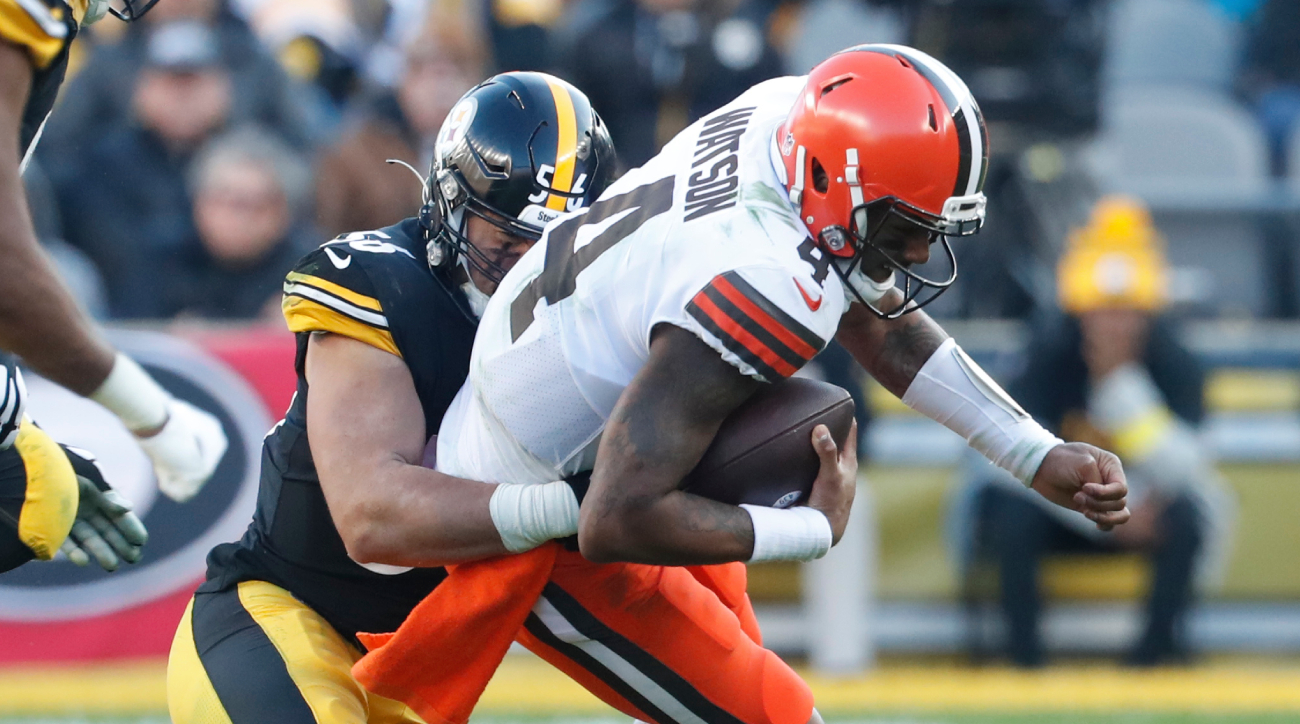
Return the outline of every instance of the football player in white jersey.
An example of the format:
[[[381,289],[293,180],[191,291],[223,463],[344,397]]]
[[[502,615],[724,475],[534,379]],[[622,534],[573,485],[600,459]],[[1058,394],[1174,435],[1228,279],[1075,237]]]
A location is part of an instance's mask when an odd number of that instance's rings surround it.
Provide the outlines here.
[[[679,490],[726,416],[759,388],[795,373],[835,336],[876,379],[915,409],[957,431],[976,449],[1053,502],[1078,511],[1106,529],[1127,521],[1126,484],[1116,456],[1089,445],[1063,443],[1032,420],[919,307],[951,284],[957,271],[947,237],[974,234],[983,224],[987,137],[977,104],[962,81],[940,62],[912,48],[871,44],[840,52],[803,77],[763,82],[682,132],[652,160],[618,180],[591,206],[550,224],[542,239],[506,276],[482,315],[467,382],[443,420],[438,440],[438,470],[468,479],[501,481],[489,505],[507,548],[523,552],[541,544],[534,518],[515,513],[551,481],[591,469],[590,487],[579,510],[578,552],[560,551],[518,639],[617,708],[639,719],[658,722],[819,722],[807,685],[762,647],[750,621],[741,562],[817,559],[839,540],[847,521],[857,475],[854,449],[837,450],[823,426],[812,434],[824,464],[806,504],[782,510],[720,504]],[[953,269],[938,280],[912,270],[927,262],[936,243]]]

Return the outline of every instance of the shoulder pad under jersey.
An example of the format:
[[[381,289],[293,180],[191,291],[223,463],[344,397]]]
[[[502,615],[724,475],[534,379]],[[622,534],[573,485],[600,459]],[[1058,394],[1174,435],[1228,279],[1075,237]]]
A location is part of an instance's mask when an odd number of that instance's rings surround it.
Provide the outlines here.
[[[346,234],[305,255],[285,278],[282,309],[290,330],[296,332],[320,331],[341,334],[397,355],[401,356],[391,334],[388,320],[371,274],[385,274],[385,267],[397,264],[424,263],[405,245],[384,230]]]

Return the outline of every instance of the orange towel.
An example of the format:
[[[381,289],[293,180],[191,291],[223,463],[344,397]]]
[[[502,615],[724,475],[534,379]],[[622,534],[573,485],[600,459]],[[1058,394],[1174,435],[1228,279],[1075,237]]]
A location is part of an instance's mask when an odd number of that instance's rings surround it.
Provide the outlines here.
[[[413,609],[396,633],[357,634],[369,652],[352,667],[352,674],[363,687],[379,695],[404,702],[429,724],[465,724],[486,687],[550,577],[560,544],[551,542],[531,551],[449,567],[449,577]]]

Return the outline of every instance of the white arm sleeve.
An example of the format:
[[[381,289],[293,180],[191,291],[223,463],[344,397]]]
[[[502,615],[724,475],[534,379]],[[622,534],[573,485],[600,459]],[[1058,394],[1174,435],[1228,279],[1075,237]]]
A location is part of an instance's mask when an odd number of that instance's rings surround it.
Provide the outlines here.
[[[902,398],[909,407],[944,425],[963,437],[970,446],[1028,486],[1048,452],[1063,441],[1040,426],[950,338],[944,341],[920,370]]]

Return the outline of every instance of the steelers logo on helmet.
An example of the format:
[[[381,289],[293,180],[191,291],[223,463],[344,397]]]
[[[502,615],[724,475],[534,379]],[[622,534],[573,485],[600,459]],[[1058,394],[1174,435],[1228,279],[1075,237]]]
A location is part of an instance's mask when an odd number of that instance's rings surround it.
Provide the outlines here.
[[[434,162],[427,184],[437,210],[437,223],[429,230],[430,257],[442,264],[459,263],[498,283],[507,270],[472,244],[466,233],[468,214],[476,215],[510,234],[531,239],[539,239],[545,224],[565,213],[583,208],[596,198],[612,180],[615,164],[614,147],[604,124],[582,92],[561,79],[539,72],[512,72],[495,75],[469,91],[452,110],[439,133]]]
[[[459,101],[445,119],[437,137],[435,145],[435,154],[438,158],[442,158],[450,154],[457,143],[464,138],[465,129],[469,127],[473,120],[477,110],[477,100],[472,97],[466,97]]]
[[[988,163],[987,135],[980,110],[966,85],[951,70],[927,54],[906,46],[861,45],[838,53],[814,68],[786,121],[777,129],[786,186],[812,236],[835,261],[832,265],[852,297],[888,319],[927,305],[954,283],[958,269],[948,237],[974,234],[982,227],[986,202],[982,191]],[[921,233],[943,250],[939,274],[921,273],[900,256],[898,239]],[[903,302],[884,311],[875,305],[894,285],[896,278],[902,282]]]

